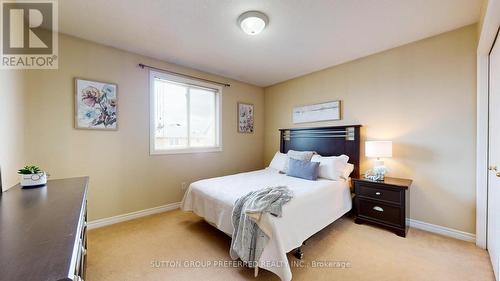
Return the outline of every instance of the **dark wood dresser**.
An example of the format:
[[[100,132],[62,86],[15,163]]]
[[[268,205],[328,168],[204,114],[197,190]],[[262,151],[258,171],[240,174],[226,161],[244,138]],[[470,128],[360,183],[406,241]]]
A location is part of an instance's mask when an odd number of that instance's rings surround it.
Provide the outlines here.
[[[358,224],[366,222],[380,226],[395,232],[399,236],[405,237],[408,229],[406,222],[406,217],[409,217],[410,205],[410,193],[409,188],[413,180],[386,177],[384,181],[374,181],[362,178],[353,178],[355,197],[354,197],[355,221]]]
[[[23,189],[19,185],[11,188],[0,196],[0,281],[48,281],[65,280],[80,281],[85,279],[86,255],[86,200],[88,184],[88,177],[55,180],[50,180],[45,187]]]

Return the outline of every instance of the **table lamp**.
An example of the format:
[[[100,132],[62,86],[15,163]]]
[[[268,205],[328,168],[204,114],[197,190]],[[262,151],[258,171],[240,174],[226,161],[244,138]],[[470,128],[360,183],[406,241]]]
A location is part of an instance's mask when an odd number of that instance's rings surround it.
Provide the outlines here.
[[[384,180],[385,175],[387,171],[386,167],[384,166],[384,162],[379,158],[387,158],[392,157],[392,141],[365,141],[365,156],[368,158],[375,158],[373,169],[365,174],[365,178],[376,180]]]

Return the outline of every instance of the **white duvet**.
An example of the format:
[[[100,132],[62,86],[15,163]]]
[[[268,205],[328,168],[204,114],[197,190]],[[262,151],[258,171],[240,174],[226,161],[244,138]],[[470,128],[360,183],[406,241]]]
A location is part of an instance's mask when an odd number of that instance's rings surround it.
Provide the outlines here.
[[[268,169],[197,181],[191,184],[184,197],[180,208],[185,211],[192,211],[230,236],[234,230],[231,221],[232,211],[235,201],[240,197],[251,191],[273,186],[286,186],[293,191],[294,195],[293,199],[283,207],[283,216],[278,218],[266,213],[257,224],[271,237],[259,261],[259,267],[266,269],[276,274],[283,280],[291,280],[292,276],[286,253],[302,245],[305,240],[339,218],[350,210],[352,206],[350,191],[347,181],[334,181],[323,179],[312,181],[287,176],[269,168]]]

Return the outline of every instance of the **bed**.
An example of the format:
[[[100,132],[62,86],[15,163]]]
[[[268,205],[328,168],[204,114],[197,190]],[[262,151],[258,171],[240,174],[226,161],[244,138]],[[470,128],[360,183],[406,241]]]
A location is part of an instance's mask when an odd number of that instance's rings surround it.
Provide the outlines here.
[[[270,168],[261,170],[202,180],[192,183],[185,194],[180,208],[185,211],[192,211],[223,232],[231,236],[233,229],[231,221],[232,211],[236,200],[249,192],[271,186],[287,186],[294,194],[294,198],[283,207],[283,216],[278,218],[266,213],[257,224],[271,237],[259,260],[259,267],[266,269],[276,274],[283,280],[292,280],[292,275],[286,254],[302,245],[304,241],[351,210],[352,204],[350,189],[348,180],[334,180],[320,179],[313,181],[288,176]],[[325,156],[332,156],[344,154],[349,156],[349,162],[355,166],[351,176],[359,176],[359,132],[360,126],[339,126],[302,129],[286,129],[280,130],[280,151],[285,153],[289,150],[311,150]]]

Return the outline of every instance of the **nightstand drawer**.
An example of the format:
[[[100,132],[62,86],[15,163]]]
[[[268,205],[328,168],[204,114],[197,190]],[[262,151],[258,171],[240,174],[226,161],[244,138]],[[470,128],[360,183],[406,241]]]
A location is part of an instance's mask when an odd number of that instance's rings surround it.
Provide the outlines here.
[[[401,208],[379,203],[379,202],[358,198],[358,213],[360,217],[364,217],[378,220],[379,221],[397,226],[401,226]]]
[[[356,185],[360,185],[355,191],[358,195],[379,200],[382,200],[398,204],[402,203],[401,202],[401,191],[389,190],[384,188],[380,188],[375,186],[368,183],[356,183]]]

